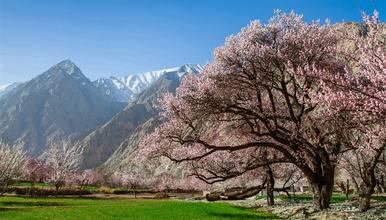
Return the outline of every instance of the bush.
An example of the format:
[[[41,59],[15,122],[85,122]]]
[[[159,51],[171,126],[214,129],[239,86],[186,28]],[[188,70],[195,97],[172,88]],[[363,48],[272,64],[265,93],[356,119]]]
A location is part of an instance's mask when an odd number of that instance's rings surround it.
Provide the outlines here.
[[[219,193],[210,193],[212,194],[208,194],[204,197],[206,197],[207,201],[219,201],[221,198],[221,194]]]
[[[99,188],[99,192],[106,194],[112,194],[113,192],[113,191],[106,187],[102,186]]]
[[[166,199],[170,197],[166,194],[162,193],[159,193],[155,195],[155,199]]]

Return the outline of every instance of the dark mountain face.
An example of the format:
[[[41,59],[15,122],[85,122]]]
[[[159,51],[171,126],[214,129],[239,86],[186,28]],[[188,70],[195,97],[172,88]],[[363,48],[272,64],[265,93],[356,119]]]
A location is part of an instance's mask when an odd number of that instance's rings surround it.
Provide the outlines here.
[[[107,161],[97,168],[97,169],[102,171],[102,173],[114,173],[114,171],[119,171],[129,166],[136,155],[140,149],[139,146],[141,139],[155,130],[155,128],[161,124],[159,117],[152,117],[146,122],[137,127],[130,136],[123,141],[116,150],[109,158]]]
[[[159,111],[153,107],[157,102],[158,95],[169,91],[174,93],[176,89],[180,84],[180,79],[176,74],[178,73],[168,73],[163,75],[153,84],[148,88],[139,94],[127,107],[112,118],[109,122],[93,131],[87,136],[81,140],[77,139],[75,134],[71,140],[74,143],[78,142],[84,147],[83,154],[84,159],[83,164],[84,169],[95,167],[100,165],[109,159],[114,154],[110,161],[119,161],[121,157],[126,157],[135,150],[138,145],[139,141],[145,134],[154,130],[155,126],[142,126],[150,119],[157,116],[158,116]],[[144,127],[145,131],[140,130]]]
[[[62,140],[72,133],[102,125],[112,118],[114,115],[124,107],[120,104],[107,101],[101,94],[82,73],[78,67],[72,62],[67,60],[60,63],[52,67],[47,71],[28,82],[20,85],[15,89],[0,98],[0,137],[6,138],[12,141],[21,141],[25,143],[25,148],[31,156],[39,156],[46,147],[52,143]]]

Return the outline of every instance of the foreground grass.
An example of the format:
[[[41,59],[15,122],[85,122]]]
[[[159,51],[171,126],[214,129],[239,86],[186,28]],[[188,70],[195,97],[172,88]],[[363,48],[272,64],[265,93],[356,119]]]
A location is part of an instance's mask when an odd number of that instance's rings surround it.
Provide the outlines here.
[[[185,202],[169,200],[153,200],[111,199],[73,198],[40,198],[18,197],[0,197],[0,219],[252,219],[279,219],[275,215],[224,203],[217,203]]]

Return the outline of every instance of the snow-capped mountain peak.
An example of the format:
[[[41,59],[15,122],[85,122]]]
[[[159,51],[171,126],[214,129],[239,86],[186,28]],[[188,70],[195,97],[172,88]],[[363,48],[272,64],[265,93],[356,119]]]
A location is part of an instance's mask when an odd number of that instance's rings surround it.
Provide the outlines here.
[[[204,71],[204,66],[197,64],[193,64],[187,63],[189,64],[186,64],[180,68],[179,73],[179,74],[180,78],[182,75],[180,75],[181,74],[189,73],[193,73],[197,74],[201,72],[203,69]]]
[[[14,83],[13,83],[5,85],[1,85],[0,88],[0,98],[7,93],[20,84],[22,83],[16,82]]]
[[[156,81],[164,74],[169,73],[174,73],[178,79],[184,76],[185,74],[193,72],[193,73],[197,74],[205,68],[198,64],[185,64],[184,66],[161,70],[131,75],[119,78],[112,77],[108,78],[102,78],[95,81],[93,83],[107,98],[112,100],[124,102],[132,100],[136,95],[147,88]]]

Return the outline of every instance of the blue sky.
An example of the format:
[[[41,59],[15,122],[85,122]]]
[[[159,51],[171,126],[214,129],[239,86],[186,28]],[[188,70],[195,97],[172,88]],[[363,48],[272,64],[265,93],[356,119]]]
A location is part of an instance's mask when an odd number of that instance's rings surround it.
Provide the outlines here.
[[[142,0],[0,0],[0,85],[16,82],[26,81],[43,72],[53,65],[63,60],[68,59],[72,60],[90,80],[112,76],[120,77],[132,74],[181,66],[186,63],[198,63],[204,65],[212,60],[212,55],[215,48],[224,44],[225,38],[232,34],[236,34],[252,20],[260,20],[265,24],[274,14],[274,9],[279,9],[285,12],[293,11],[298,14],[303,14],[306,21],[331,19],[332,23],[347,21],[362,21],[356,0],[291,0],[215,0],[198,0],[194,1],[172,0],[160,0],[156,1]],[[374,5],[381,15],[381,21],[385,22],[385,14],[386,2],[382,0],[357,0],[361,8],[368,14],[372,14]]]

